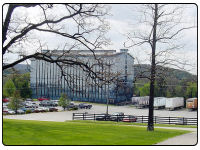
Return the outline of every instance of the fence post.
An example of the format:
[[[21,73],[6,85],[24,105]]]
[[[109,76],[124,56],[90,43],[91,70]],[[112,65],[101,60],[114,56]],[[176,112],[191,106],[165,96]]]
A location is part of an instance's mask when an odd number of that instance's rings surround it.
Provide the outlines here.
[[[74,119],[74,114],[73,112],[72,119],[73,121]]]
[[[155,123],[156,125],[156,116],[154,116]]]
[[[142,124],[143,122],[143,114],[142,116]]]
[[[83,112],[83,120],[85,120],[85,114]]]
[[[94,120],[96,120],[96,117],[94,113]]]
[[[187,125],[187,121],[186,118],[183,117],[183,125]]]
[[[170,119],[170,115],[169,118],[169,124],[171,124]]]

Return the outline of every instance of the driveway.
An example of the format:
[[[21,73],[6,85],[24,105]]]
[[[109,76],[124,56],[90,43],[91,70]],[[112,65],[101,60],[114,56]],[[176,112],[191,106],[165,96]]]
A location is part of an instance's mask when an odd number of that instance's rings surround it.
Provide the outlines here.
[[[193,132],[189,133],[178,136],[171,138],[168,139],[162,142],[155,144],[156,145],[196,145],[197,143],[197,128],[179,128],[175,127],[177,128],[165,127],[156,127],[159,128],[171,129],[186,130],[191,131]]]

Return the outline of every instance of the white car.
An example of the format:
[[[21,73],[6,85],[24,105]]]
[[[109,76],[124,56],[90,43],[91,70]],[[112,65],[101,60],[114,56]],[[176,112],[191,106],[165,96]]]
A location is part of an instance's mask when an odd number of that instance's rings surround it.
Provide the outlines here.
[[[17,110],[17,113],[21,114],[26,113],[22,110],[21,109]]]
[[[49,111],[49,108],[43,107],[39,107],[35,109],[35,111],[39,111],[40,112],[45,111]]]
[[[8,114],[15,114],[15,111],[8,109]]]

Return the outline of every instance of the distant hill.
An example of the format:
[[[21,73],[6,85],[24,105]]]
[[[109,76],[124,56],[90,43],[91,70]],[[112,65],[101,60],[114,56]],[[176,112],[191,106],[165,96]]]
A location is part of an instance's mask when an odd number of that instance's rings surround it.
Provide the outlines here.
[[[164,75],[167,80],[171,80],[176,81],[181,80],[197,82],[197,75],[194,75],[186,71],[181,70],[177,69],[170,68],[159,66],[157,66],[157,72],[158,74],[162,72],[161,76]],[[139,64],[141,65],[136,64],[135,66],[134,64],[134,72],[136,77],[140,75],[141,73],[141,72],[146,76],[150,76],[150,65],[144,64]],[[144,78],[143,80],[145,80]]]
[[[179,80],[193,81],[196,82],[197,80],[197,75],[194,75],[188,72],[176,69],[163,67],[159,66],[158,67],[159,69],[157,70],[165,70],[165,75],[168,79]],[[14,72],[21,74],[25,73],[30,72],[30,65],[24,64],[18,64],[13,67],[15,69],[9,68],[11,69],[7,69],[2,73],[6,74],[10,74]],[[144,73],[148,76],[150,75],[150,65],[144,64],[139,64],[141,65],[135,64],[134,67],[134,72],[135,76],[138,76],[140,72],[148,71]],[[143,80],[145,80],[144,78]]]
[[[12,68],[7,69],[3,71],[3,73],[4,75],[9,74],[15,73],[22,74],[29,72],[30,72],[30,65],[24,64],[18,64],[16,65]]]

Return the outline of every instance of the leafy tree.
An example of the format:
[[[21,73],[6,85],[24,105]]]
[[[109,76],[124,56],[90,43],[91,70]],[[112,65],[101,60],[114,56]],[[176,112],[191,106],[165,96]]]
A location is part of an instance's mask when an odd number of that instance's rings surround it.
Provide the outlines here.
[[[197,83],[191,82],[190,83],[189,81],[188,86],[186,90],[186,97],[189,98],[193,97],[197,97]]]
[[[140,96],[149,96],[150,83],[146,83],[145,85],[144,83],[144,86],[139,88],[140,94]]]
[[[63,93],[62,93],[58,103],[59,106],[63,107],[64,110],[68,107],[70,103],[70,99],[68,99],[67,95]]]
[[[13,95],[16,90],[16,88],[12,80],[10,78],[5,84],[3,87],[3,93],[4,97],[9,97],[13,96]]]
[[[15,111],[16,115],[17,114],[17,110],[23,106],[22,103],[23,102],[20,98],[20,94],[19,91],[15,91],[13,95],[13,97],[11,97],[11,99],[8,105],[8,109],[9,108]]]
[[[30,81],[30,73],[27,73],[23,74],[18,74],[14,76],[13,77],[13,81],[16,87],[16,89],[20,91],[20,96],[23,98],[30,98],[31,96]]]
[[[175,94],[176,92],[175,96],[181,97],[182,95],[183,97],[182,86],[178,85],[175,87]]]

